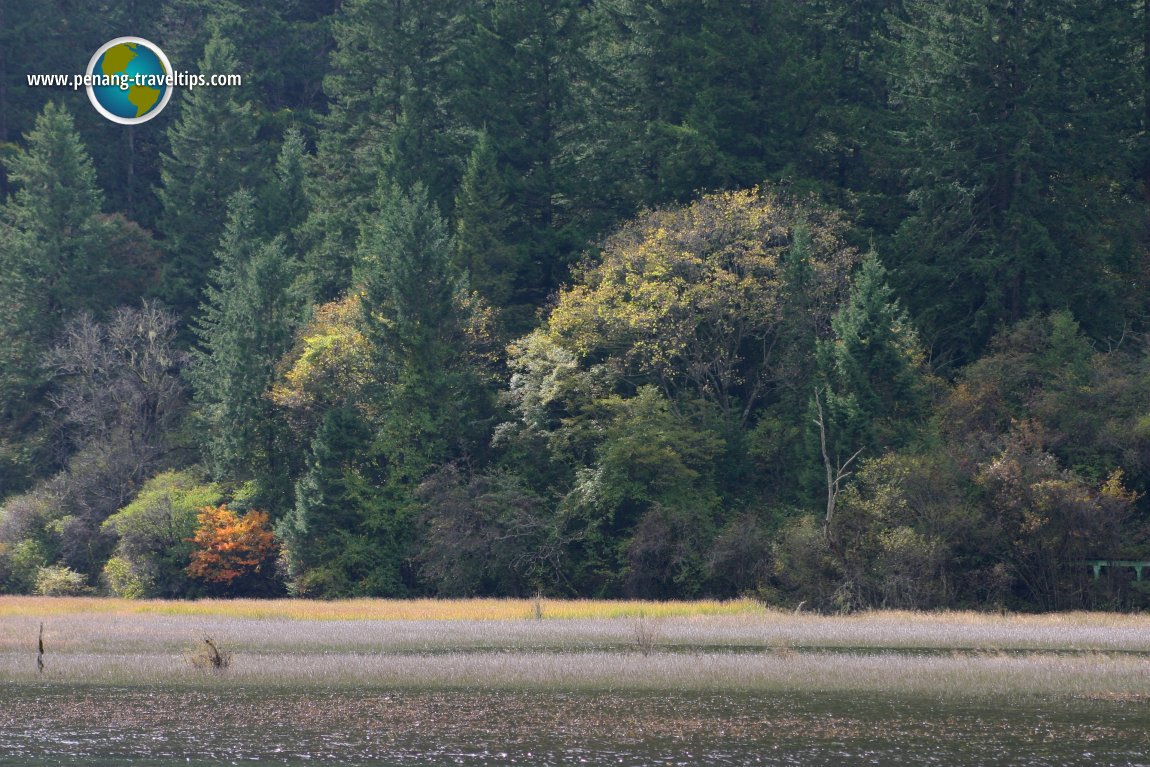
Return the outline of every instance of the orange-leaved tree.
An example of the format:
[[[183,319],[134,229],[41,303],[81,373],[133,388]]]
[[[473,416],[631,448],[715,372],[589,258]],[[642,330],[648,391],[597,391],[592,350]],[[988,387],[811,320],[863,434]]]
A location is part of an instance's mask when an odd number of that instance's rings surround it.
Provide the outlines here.
[[[205,506],[198,511],[196,534],[191,540],[195,545],[187,571],[192,576],[208,583],[230,589],[246,582],[262,581],[273,575],[278,546],[269,523],[269,515],[262,511],[252,510],[240,516],[223,504],[219,506]]]

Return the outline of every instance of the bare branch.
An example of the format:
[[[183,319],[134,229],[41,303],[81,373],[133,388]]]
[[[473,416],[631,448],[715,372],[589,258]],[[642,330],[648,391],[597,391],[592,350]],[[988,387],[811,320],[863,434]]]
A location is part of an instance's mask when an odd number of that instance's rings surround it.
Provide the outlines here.
[[[825,473],[827,494],[826,511],[823,528],[825,538],[833,550],[837,550],[833,537],[832,526],[838,496],[844,480],[852,474],[848,469],[863,451],[861,447],[844,462],[836,465],[832,460],[827,445],[827,425],[821,398],[822,391],[815,389],[815,402],[817,415],[814,421],[819,430],[820,446]]]

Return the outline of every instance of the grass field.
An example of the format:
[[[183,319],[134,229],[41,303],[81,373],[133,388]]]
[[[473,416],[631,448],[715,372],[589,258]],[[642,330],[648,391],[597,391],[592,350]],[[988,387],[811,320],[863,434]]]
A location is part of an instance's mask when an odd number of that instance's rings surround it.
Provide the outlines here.
[[[0,676],[22,683],[202,684],[602,689],[687,689],[908,691],[981,694],[1025,693],[1150,698],[1150,617],[1083,613],[1010,617],[972,613],[929,614],[882,612],[833,617],[769,610],[751,601],[666,603],[514,600],[304,602],[300,601],[176,602],[0,597]],[[235,656],[226,672],[205,674],[187,662],[208,635]],[[46,672],[36,673],[35,646],[40,623],[45,626]]]
[[[750,601],[657,603],[532,600],[139,602],[119,600],[0,597],[0,767],[131,764],[165,767],[230,763],[376,765],[700,764],[853,765],[923,763],[1017,767],[1062,764],[1122,767],[1143,763],[1145,734],[1150,728],[1150,617],[1084,613],[1035,616],[883,612],[835,617],[772,610]],[[219,671],[188,661],[203,650],[206,636],[231,655],[231,665]],[[40,623],[44,626],[45,670],[37,672],[36,653]]]
[[[0,619],[7,617],[90,614],[212,616],[247,618],[279,618],[299,620],[513,620],[538,617],[549,618],[615,618],[645,615],[651,618],[718,615],[740,615],[762,613],[763,607],[751,600],[674,602],[646,602],[634,601],[475,599],[444,600],[430,599],[396,600],[372,599],[326,601],[304,600],[209,600],[183,601],[40,597],[0,597]]]

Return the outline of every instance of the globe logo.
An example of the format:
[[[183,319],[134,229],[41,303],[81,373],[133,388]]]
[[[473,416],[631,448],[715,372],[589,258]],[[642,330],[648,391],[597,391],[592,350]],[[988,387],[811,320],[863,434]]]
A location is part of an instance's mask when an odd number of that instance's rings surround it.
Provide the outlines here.
[[[94,107],[105,117],[119,124],[132,125],[145,122],[157,116],[170,100],[173,89],[172,69],[169,60],[159,47],[147,40],[137,37],[119,37],[106,43],[98,49],[89,62],[86,74],[87,94]]]

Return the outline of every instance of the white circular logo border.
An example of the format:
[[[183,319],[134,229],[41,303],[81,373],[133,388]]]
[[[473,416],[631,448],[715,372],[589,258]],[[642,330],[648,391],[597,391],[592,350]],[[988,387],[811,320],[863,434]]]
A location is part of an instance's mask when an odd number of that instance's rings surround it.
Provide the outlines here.
[[[136,125],[149,121],[158,115],[166,106],[170,100],[174,89],[174,81],[166,86],[163,96],[159,104],[146,114],[142,116],[126,118],[113,114],[100,103],[96,96],[92,84],[86,87],[87,94],[94,108],[102,115],[109,120],[122,125]],[[100,58],[104,53],[113,47],[127,43],[132,43],[144,46],[156,54],[165,69],[164,75],[172,76],[173,72],[170,62],[164,52],[155,44],[143,38],[132,36],[124,36],[108,41],[95,52],[88,64],[86,75],[91,77]]]

